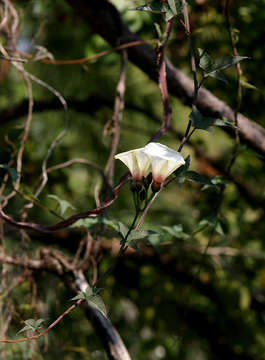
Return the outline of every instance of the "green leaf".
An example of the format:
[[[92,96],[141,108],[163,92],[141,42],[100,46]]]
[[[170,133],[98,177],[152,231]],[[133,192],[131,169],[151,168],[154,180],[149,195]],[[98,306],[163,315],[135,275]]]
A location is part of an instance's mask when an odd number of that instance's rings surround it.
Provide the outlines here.
[[[37,319],[36,322],[36,326],[39,327],[45,320],[41,318],[39,319]]]
[[[28,319],[24,321],[25,324],[30,327],[34,330],[35,326],[35,319]]]
[[[175,15],[170,8],[166,11],[165,16],[165,18],[166,22],[167,22],[172,19]]]
[[[36,319],[28,319],[23,322],[26,324],[17,334],[21,333],[22,332],[28,331],[30,330],[34,332],[39,331],[41,328],[41,324],[46,320],[39,318],[41,319],[34,320]]]
[[[126,225],[125,226],[122,222],[118,222],[119,229],[118,231],[122,236],[123,240],[125,238],[129,230]]]
[[[104,289],[102,288],[92,288],[94,296],[95,295],[96,295],[101,291]]]
[[[190,165],[190,155],[188,155],[188,156],[185,160],[185,164],[180,166],[175,172],[174,170],[174,174],[177,178],[178,177],[184,174],[188,169]]]
[[[32,327],[30,326],[24,326],[21,330],[16,333],[19,334],[19,333],[27,331],[32,330]]]
[[[129,242],[125,242],[127,243],[125,244],[136,251],[140,250],[139,249],[135,240],[130,240]]]
[[[174,173],[175,177],[176,176],[178,184],[178,185],[180,188],[185,181],[185,174],[188,169],[190,165],[190,155],[188,155],[188,156],[185,160],[185,164],[179,167]]]
[[[199,66],[203,71],[206,74],[211,72],[213,67],[213,61],[209,54],[204,50],[199,48],[198,50],[199,54]]]
[[[212,186],[215,186],[215,184],[208,178],[202,175],[201,175],[194,171],[187,171],[185,174],[185,178],[188,180],[193,181],[200,184]]]
[[[166,21],[168,21],[174,17],[176,15],[177,11],[176,6],[174,7],[175,4],[171,4],[174,8],[176,11],[175,13],[174,10],[172,10],[170,6],[167,2],[163,2],[159,0],[153,0],[153,1],[142,6],[140,6],[131,10],[146,11],[159,14],[165,14],[166,18]],[[174,3],[174,0],[171,0],[171,2],[173,1]]]
[[[177,15],[177,11],[176,7],[175,0],[168,0],[168,4],[171,10],[174,15]]]
[[[250,57],[242,56],[228,56],[220,58],[213,60],[208,53],[204,50],[199,48],[198,50],[199,54],[199,66],[203,71],[204,78],[205,77],[210,76],[218,79],[227,83],[227,81],[220,71],[222,71],[236,64],[241,61],[249,58]]]
[[[92,289],[89,285],[86,289],[85,294],[86,299],[91,298],[89,297],[94,296],[94,294],[93,287]]]
[[[183,232],[183,228],[181,224],[180,224],[170,227],[166,226],[162,226],[162,229],[174,237],[180,239],[186,239],[190,236],[189,235]]]
[[[192,123],[192,126],[198,129],[204,130],[210,132],[212,132],[211,128],[209,127],[214,126],[229,126],[234,128],[234,125],[230,122],[228,120],[216,118],[204,117],[194,104],[192,107],[192,112],[191,112],[189,117]]]
[[[92,306],[95,306],[106,318],[107,316],[107,312],[106,307],[102,299],[99,295],[95,295],[90,299],[87,301],[92,304],[94,305]]]
[[[133,229],[135,230],[132,230],[127,239],[126,244],[127,245],[135,250],[138,250],[137,243],[138,240],[146,238],[157,234],[157,233],[151,230],[139,230]]]
[[[163,2],[159,0],[153,0],[153,1],[144,5],[138,7],[132,10],[146,11],[156,13],[165,13],[169,8],[168,4]]]
[[[10,167],[6,164],[0,164],[0,168],[6,169],[8,172],[11,178],[13,183],[15,183],[18,177],[18,173],[17,173],[16,169]]]
[[[125,243],[128,243],[133,240],[139,240],[144,238],[150,235],[150,233],[154,233],[154,232],[146,230],[137,230],[135,229],[131,231],[127,239],[127,242]]]
[[[107,313],[105,305],[102,299],[98,294],[102,289],[103,288],[93,288],[89,286],[88,286],[85,291],[86,292],[81,291],[78,293],[79,294],[70,300],[77,300],[81,299],[85,300],[89,303],[91,303],[106,317],[107,317]]]
[[[246,59],[249,59],[249,57],[245,56],[227,56],[225,57],[219,58],[214,61],[213,64],[213,71],[219,71],[224,70],[235,65],[239,62]]]
[[[118,222],[116,221],[111,220],[107,219],[104,218],[103,221],[104,224],[110,227],[115,230],[115,231],[119,233],[120,231],[120,227]]]
[[[159,42],[161,44],[165,41],[166,35],[165,33],[162,33],[160,26],[156,23],[154,23],[155,28],[158,36]]]
[[[71,209],[75,210],[75,209],[68,201],[60,199],[59,197],[55,195],[49,194],[48,197],[55,200],[56,201],[57,201],[60,207],[60,211],[62,216],[63,216],[67,209],[71,208]]]
[[[212,125],[212,121],[211,121],[208,119],[203,117],[203,116],[194,104],[192,107],[192,111],[189,116],[190,119],[193,127],[211,132],[210,127]]]
[[[219,71],[214,71],[206,75],[214,78],[217,78],[215,79],[219,80],[227,84],[228,84],[228,82],[224,75]]]
[[[213,121],[214,119],[204,117],[200,112],[194,104],[192,107],[192,111],[189,116],[190,119],[192,123],[192,126],[198,129],[200,129],[211,132],[210,126],[214,125],[213,124]]]
[[[86,292],[81,291],[74,297],[70,299],[74,301],[77,300],[81,299],[85,300],[89,300],[94,296],[95,296],[96,293],[93,288],[91,288],[88,284],[88,286],[85,291]],[[98,293],[101,290],[95,288]]]
[[[161,240],[160,234],[156,233],[154,234],[152,234],[148,236],[148,239],[147,239],[150,244],[159,255],[160,250],[160,246]]]
[[[91,228],[94,225],[98,223],[98,218],[87,218],[85,219],[80,219],[72,225],[70,226],[73,227],[83,227],[87,229]]]
[[[259,90],[257,87],[250,83],[242,79],[240,79],[240,83],[242,87],[254,90]]]
[[[197,230],[196,228],[195,232],[200,232],[200,231],[209,227],[215,230],[218,234],[223,236],[224,234],[223,229],[220,222],[218,218],[214,216],[212,216],[201,220],[198,225]]]
[[[215,230],[219,235],[223,236],[224,234],[224,232],[221,224],[219,220],[216,225]]]
[[[213,122],[213,126],[228,126],[233,128],[237,128],[236,127],[233,123],[233,122],[225,118],[221,119],[219,118],[215,118]]]
[[[212,183],[217,189],[218,186],[219,187],[225,187],[227,185],[228,181],[228,180],[223,178],[220,176],[216,176],[211,178],[211,185],[207,185],[203,186],[202,191],[206,190],[210,188],[212,189]]]
[[[85,300],[86,298],[86,294],[84,292],[80,292],[74,297],[70,299],[73,301],[81,299]]]

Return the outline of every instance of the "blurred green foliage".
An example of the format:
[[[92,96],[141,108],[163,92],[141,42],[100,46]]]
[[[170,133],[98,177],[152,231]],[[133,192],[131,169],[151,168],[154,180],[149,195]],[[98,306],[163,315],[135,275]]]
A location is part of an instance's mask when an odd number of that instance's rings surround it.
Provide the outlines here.
[[[252,203],[245,192],[228,179],[225,185],[214,188],[201,186],[187,181],[180,187],[174,181],[160,195],[145,218],[143,229],[157,231],[162,237],[152,257],[140,252],[139,256],[119,260],[113,274],[106,279],[102,295],[111,320],[121,335],[133,359],[260,359],[264,359],[265,343],[265,284],[264,159],[242,144],[241,150],[232,169],[234,178],[245,185],[252,197]],[[110,135],[106,129],[112,117],[115,88],[120,74],[120,54],[112,53],[87,64],[62,66],[30,61],[25,65],[25,69],[59,91],[69,103],[76,101],[86,103],[91,96],[101,104],[81,111],[69,104],[70,123],[66,134],[49,159],[49,167],[74,158],[87,159],[104,168],[109,155]],[[30,0],[15,2],[20,18],[18,46],[21,51],[36,54],[35,44],[43,46],[57,59],[75,59],[90,56],[110,48],[109,44],[90,30],[89,26],[77,17],[66,0]],[[264,40],[265,0],[260,0],[231,2],[230,13],[239,55],[251,57],[250,61],[242,62],[242,78],[258,89],[243,88],[243,99],[240,111],[264,127]],[[80,308],[66,316],[49,334],[49,340],[43,337],[33,344],[0,345],[1,359],[53,359],[57,356],[68,360],[81,359],[106,359],[102,346]],[[58,277],[46,272],[34,276],[34,282],[23,282],[9,293],[1,292],[0,321],[2,325],[10,321],[6,336],[14,338],[23,325],[23,320],[38,317],[52,321],[67,308],[71,295]],[[157,120],[163,116],[159,87],[134,65],[129,64],[127,74],[126,103],[121,129],[119,152],[143,146],[160,126]],[[41,174],[42,162],[53,139],[64,127],[64,112],[59,100],[55,108],[49,105],[55,99],[54,94],[38,84],[33,83],[34,103],[46,103],[44,111],[34,111],[30,133],[24,152],[20,192],[32,197],[34,185]],[[66,216],[95,207],[94,188],[102,184],[100,174],[96,169],[84,164],[75,164],[50,173],[48,183],[37,200],[44,206],[60,214],[55,199],[66,201],[71,205],[64,209]],[[221,1],[193,1],[191,12],[191,23],[195,47],[205,49],[214,59],[232,54]],[[198,130],[192,138],[192,144],[197,146],[223,169],[227,167],[233,152],[234,140],[217,127],[212,134]],[[164,25],[159,15],[129,10],[143,4],[139,1],[126,1],[114,0],[113,4],[117,6],[126,24],[145,39],[157,37],[154,22]],[[25,83],[9,63],[8,73],[1,77],[0,107],[2,115],[28,99]],[[18,151],[26,116],[21,115],[1,125],[0,146],[0,164],[8,164],[12,147]],[[174,65],[190,73],[188,41],[180,24],[176,20],[167,53]],[[4,242],[6,254],[28,256],[36,253],[37,247],[45,245],[45,241],[30,233],[32,241],[21,240],[18,232],[8,228]],[[127,184],[119,192],[118,198],[104,216],[109,219],[124,222],[128,227],[134,215],[133,200]],[[206,87],[232,107],[236,107],[236,72],[234,68],[226,71],[228,86],[215,79],[207,79]],[[173,110],[172,129],[184,134],[191,110],[174,97],[170,100]],[[210,176],[218,183],[219,170],[207,168],[202,158],[195,156],[194,146],[184,146],[183,157],[191,156],[190,170]],[[35,205],[29,212],[29,219],[44,224],[55,223],[59,218]],[[18,195],[8,203],[7,212],[17,219],[27,201]],[[173,131],[168,131],[160,141],[176,149],[181,141]],[[6,283],[17,277],[24,271],[8,265]],[[110,254],[104,253],[98,271],[103,272],[113,260]],[[218,214],[218,228],[209,224],[221,197],[222,201]],[[125,171],[123,164],[116,162],[115,167],[115,183]],[[118,235],[108,230],[103,235],[103,241],[110,241]],[[98,236],[99,224],[88,224],[92,235]],[[33,283],[37,284],[37,305],[31,299]],[[80,236],[83,230],[71,229],[69,237]],[[9,194],[13,185],[10,179],[3,194]],[[70,250],[57,243],[58,248],[70,254]],[[203,255],[210,239],[209,255]],[[149,251],[151,247],[146,241],[142,246]],[[7,170],[0,168],[2,176]]]

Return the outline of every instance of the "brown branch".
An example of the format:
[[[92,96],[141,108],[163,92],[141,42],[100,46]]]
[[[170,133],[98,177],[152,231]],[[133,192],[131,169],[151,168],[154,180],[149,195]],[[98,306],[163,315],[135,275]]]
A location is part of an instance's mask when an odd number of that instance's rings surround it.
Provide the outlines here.
[[[251,206],[258,207],[265,207],[265,201],[260,195],[256,196],[251,188],[251,185],[246,182],[246,179],[228,173],[220,161],[209,156],[197,145],[189,141],[189,145],[194,150],[197,158],[202,166],[201,172],[208,176],[211,176],[219,174],[224,176],[235,184],[239,192],[248,202]],[[112,102],[99,96],[91,96],[82,101],[66,99],[69,107],[81,112],[88,113],[88,112],[92,113],[96,111],[101,107],[106,106],[111,109]],[[0,112],[0,127],[1,125],[1,121],[5,122],[10,121],[27,114],[27,101],[23,101],[19,106],[8,109],[4,112]],[[131,103],[127,102],[126,107],[127,109],[138,112],[146,116],[155,123],[161,123],[161,118],[147,109],[135,105]],[[98,168],[97,164],[90,163],[90,161],[85,159],[72,159],[68,161],[51,167],[47,169],[48,173],[54,170],[77,163],[83,163],[93,167],[99,171],[103,175],[102,169]],[[34,106],[35,112],[39,111],[40,112],[48,110],[60,110],[60,105],[57,100],[49,102],[41,102],[35,101]],[[170,125],[167,131],[179,140],[182,140],[182,133],[174,128]],[[130,124],[126,123],[125,130],[129,130],[138,131],[142,133],[143,129],[139,128],[135,128]],[[150,132],[146,132],[146,136],[150,136]]]
[[[28,140],[31,122],[32,120],[33,106],[34,102],[33,99],[32,86],[31,82],[27,73],[24,69],[22,64],[12,63],[22,75],[25,81],[28,95],[29,99],[28,103],[28,107],[27,118],[24,125],[23,134],[19,149],[17,153],[17,166],[16,164],[17,177],[13,191],[3,198],[2,207],[5,207],[10,199],[15,196],[20,186],[23,162],[23,156],[25,147]],[[7,55],[1,44],[0,47],[0,51],[5,55]]]
[[[102,342],[110,360],[132,360],[118,332],[113,326],[108,318],[104,317],[102,313],[98,310],[90,303],[84,302],[82,306],[87,316],[87,318],[91,321],[96,332]],[[71,289],[76,292],[85,291],[88,286],[87,282],[82,271],[75,271],[69,276],[65,279],[67,286]]]
[[[49,233],[63,229],[68,227],[73,224],[80,219],[83,219],[91,217],[97,217],[101,213],[115,201],[118,195],[120,189],[131,177],[129,173],[126,173],[120,180],[117,186],[113,190],[112,194],[101,206],[85,212],[76,214],[54,225],[48,226],[43,225],[31,222],[18,222],[6,214],[0,208],[0,217],[7,223],[16,228],[20,229],[24,229],[33,230],[44,233]]]
[[[155,141],[156,140],[163,135],[169,126],[171,121],[171,117],[172,111],[169,101],[168,94],[167,80],[166,71],[166,65],[164,53],[169,40],[170,35],[172,30],[173,18],[166,23],[166,29],[165,31],[166,37],[163,43],[158,47],[157,54],[157,59],[156,61],[159,75],[158,80],[162,100],[163,108],[163,112],[164,112],[162,125],[160,129],[153,135],[149,142]]]
[[[85,64],[83,63],[94,61],[101,57],[105,56],[113,52],[126,50],[128,48],[141,45],[141,44],[156,43],[159,41],[156,39],[152,39],[150,40],[139,40],[118,46],[108,50],[105,50],[92,56],[78,59],[68,60],[61,60],[47,59],[43,59],[39,60],[40,62],[48,64],[59,65],[72,65]],[[33,55],[21,52],[22,55],[28,58],[33,58]],[[22,59],[24,60],[24,62],[28,60]]]
[[[99,34],[113,46],[116,46],[117,42],[121,40],[126,43],[141,40],[137,35],[131,32],[123,22],[116,8],[109,2],[105,0],[98,1],[92,0],[88,2],[83,0],[68,0],[69,3],[77,13],[94,32]],[[169,60],[167,63],[167,81],[169,92],[173,95],[178,97],[186,104],[192,104],[194,85],[192,80],[180,70],[174,67]],[[240,139],[261,154],[265,154],[265,129],[253,121],[238,112],[238,123]],[[219,117],[225,117],[232,121],[234,118],[234,111],[225,103],[212,94],[212,93],[204,88],[200,88],[198,93],[197,106],[201,113],[206,116]],[[155,60],[156,58],[154,50],[148,44],[144,44],[128,49],[129,60],[140,68],[154,80],[157,81],[157,76]],[[230,133],[230,134],[235,132],[227,127],[222,129]]]
[[[0,339],[0,343],[19,343],[37,339],[45,335],[46,334],[56,325],[63,319],[63,317],[67,315],[72,311],[84,301],[83,299],[80,299],[76,301],[76,303],[71,306],[63,313],[51,324],[44,330],[38,334],[29,337],[25,337],[20,339],[13,339],[15,340],[9,339]]]
[[[126,73],[128,61],[127,51],[123,49],[121,56],[121,71],[119,80],[116,88],[116,92],[114,108],[114,113],[112,119],[111,137],[112,137],[109,157],[105,168],[105,172],[106,176],[111,184],[113,184],[114,170],[114,160],[115,162],[114,156],[116,153],[118,147],[120,136],[120,126],[122,119],[124,107],[124,99],[126,87]]]
[[[3,343],[18,343],[37,339],[46,334],[66,316],[78,306],[82,305],[89,321],[91,321],[96,332],[102,342],[110,360],[132,360],[117,330],[112,325],[110,320],[104,316],[102,314],[93,304],[87,302],[82,299],[79,299],[42,332],[36,335],[15,340],[9,339],[0,340]],[[70,290],[76,293],[85,291],[89,285],[82,271],[81,270],[69,269],[70,260],[64,255],[56,251],[46,249],[42,249],[40,253],[40,259],[29,259],[25,262],[21,259],[6,256],[0,259],[3,262],[28,268],[37,271],[43,270],[50,271],[57,273],[60,277],[63,276],[65,283]],[[57,260],[60,264],[59,268],[54,260]]]

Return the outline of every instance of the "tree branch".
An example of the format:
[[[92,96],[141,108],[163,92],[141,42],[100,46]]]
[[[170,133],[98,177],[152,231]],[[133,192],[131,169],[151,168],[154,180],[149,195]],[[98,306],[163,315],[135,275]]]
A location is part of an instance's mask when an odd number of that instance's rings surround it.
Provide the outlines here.
[[[112,4],[105,0],[98,1],[92,0],[88,2],[83,0],[68,0],[69,3],[80,17],[87,23],[94,32],[99,34],[114,47],[119,43],[124,43],[141,40],[139,36],[130,31],[126,25],[124,24],[118,11]],[[180,98],[184,104],[191,105],[194,91],[194,85],[192,80],[180,70],[176,68],[167,59],[167,80],[169,92],[173,95]],[[265,129],[240,113],[238,113],[238,123],[240,139],[261,154],[265,155]],[[233,122],[234,119],[234,112],[227,104],[215,96],[209,91],[202,87],[198,93],[197,106],[204,116],[225,117]],[[153,80],[158,81],[155,52],[152,47],[146,44],[142,44],[128,49],[129,60],[144,71]],[[235,131],[227,127],[221,129],[230,133]]]
[[[61,221],[54,225],[48,226],[43,225],[31,222],[24,222],[22,221],[18,222],[6,214],[4,212],[1,208],[0,210],[0,217],[7,223],[14,227],[19,229],[23,229],[34,230],[41,233],[51,233],[68,227],[73,224],[80,219],[83,219],[93,217],[97,217],[101,213],[114,202],[118,195],[120,189],[129,179],[131,177],[129,173],[126,173],[120,180],[117,186],[113,190],[111,196],[107,199],[105,201],[101,206],[88,211],[76,214],[62,221]]]
[[[39,334],[33,336],[29,338],[25,338],[14,340],[9,339],[1,340],[1,342],[14,343],[32,340],[36,339],[42,336],[52,329],[63,317],[80,305],[84,310],[89,321],[91,321],[96,332],[103,344],[104,348],[107,353],[110,360],[132,360],[117,330],[112,325],[110,320],[102,315],[102,313],[91,304],[81,299],[80,299],[62,314],[47,328]],[[89,285],[82,271],[80,270],[71,269],[66,264],[71,263],[64,254],[60,253],[56,250],[45,249],[41,249],[39,259],[29,259],[25,262],[24,260],[7,256],[0,258],[0,261],[17,266],[25,267],[38,272],[43,270],[50,271],[61,277],[63,276],[65,283],[70,290],[76,293],[85,291]]]

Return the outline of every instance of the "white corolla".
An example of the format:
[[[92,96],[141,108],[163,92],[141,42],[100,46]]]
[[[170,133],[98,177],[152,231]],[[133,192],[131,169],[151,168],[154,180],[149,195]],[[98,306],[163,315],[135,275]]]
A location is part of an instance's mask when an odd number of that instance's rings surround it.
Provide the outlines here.
[[[116,155],[115,158],[121,160],[129,169],[134,179],[141,181],[143,177],[146,177],[152,171],[152,175],[154,184],[159,185],[171,174],[179,167],[185,164],[185,160],[183,158],[180,153],[162,144],[158,143],[151,142],[145,146],[145,147],[125,152]]]
[[[125,152],[115,155],[115,159],[118,159],[124,163],[129,169],[134,180],[139,181],[141,181],[143,177],[147,176],[151,170],[150,169],[150,162],[148,157],[145,153],[143,148],[138,148],[140,149],[136,149],[129,151]]]
[[[180,166],[185,164],[185,160],[183,158],[180,153],[162,144],[158,143],[151,142],[144,147],[144,152],[148,157],[150,161],[152,175],[153,177],[153,182],[156,184],[160,184]]]

